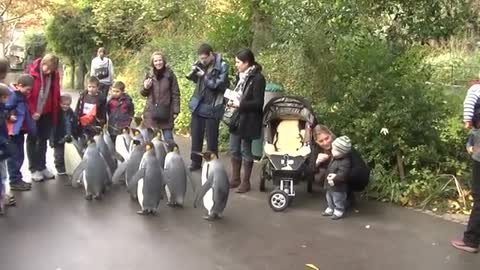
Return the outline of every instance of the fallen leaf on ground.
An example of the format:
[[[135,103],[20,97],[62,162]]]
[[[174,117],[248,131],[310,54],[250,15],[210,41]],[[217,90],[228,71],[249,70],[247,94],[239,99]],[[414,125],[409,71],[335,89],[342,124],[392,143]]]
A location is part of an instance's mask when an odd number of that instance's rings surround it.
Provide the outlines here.
[[[316,265],[310,264],[306,264],[306,265],[309,269],[318,270],[320,269],[315,266]]]
[[[370,225],[366,225],[365,227],[366,229],[370,229],[371,226]]]

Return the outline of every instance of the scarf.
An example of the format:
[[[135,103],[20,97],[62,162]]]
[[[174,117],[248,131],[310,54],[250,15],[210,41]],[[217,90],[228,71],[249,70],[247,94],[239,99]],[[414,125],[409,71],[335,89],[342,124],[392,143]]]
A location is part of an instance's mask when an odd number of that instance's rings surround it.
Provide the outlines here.
[[[247,80],[256,68],[256,67],[257,66],[253,65],[243,72],[239,73],[239,79],[236,86],[234,90],[235,92],[239,93],[240,96],[243,96],[244,93],[243,92],[245,89]]]
[[[46,83],[44,83],[44,76],[42,68],[40,66],[40,77],[41,83],[37,105],[37,109],[36,112],[40,114],[42,114],[44,107],[49,95],[52,81],[52,74],[48,75]]]

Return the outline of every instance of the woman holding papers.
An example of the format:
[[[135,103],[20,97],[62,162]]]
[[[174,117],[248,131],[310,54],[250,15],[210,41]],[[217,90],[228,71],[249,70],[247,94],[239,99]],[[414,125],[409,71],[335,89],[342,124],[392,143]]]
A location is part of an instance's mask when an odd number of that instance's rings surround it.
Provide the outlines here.
[[[238,188],[237,193],[244,193],[250,191],[250,177],[253,165],[253,156],[251,150],[252,141],[260,137],[261,135],[264,98],[266,82],[262,73],[262,68],[255,60],[254,54],[248,49],[242,49],[236,54],[235,65],[238,72],[236,79],[235,89],[227,95],[228,101],[227,106],[238,109],[238,123],[234,129],[230,128],[230,150],[232,157],[232,174],[230,188]],[[243,177],[239,176],[243,162],[244,171]]]

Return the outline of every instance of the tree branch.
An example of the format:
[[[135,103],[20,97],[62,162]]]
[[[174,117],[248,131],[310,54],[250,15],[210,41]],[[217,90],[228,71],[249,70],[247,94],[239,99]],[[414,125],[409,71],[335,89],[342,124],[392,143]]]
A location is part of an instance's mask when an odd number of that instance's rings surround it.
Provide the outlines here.
[[[5,7],[5,8],[0,15],[0,17],[2,17],[8,9],[10,6],[12,2],[12,0],[10,0],[6,6]]]

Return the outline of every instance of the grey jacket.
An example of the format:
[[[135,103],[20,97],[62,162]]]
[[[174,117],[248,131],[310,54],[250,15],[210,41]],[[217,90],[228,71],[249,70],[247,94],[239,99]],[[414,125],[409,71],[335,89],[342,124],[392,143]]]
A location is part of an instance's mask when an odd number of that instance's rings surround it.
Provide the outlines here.
[[[473,153],[471,154],[472,158],[473,159],[478,162],[480,162],[480,129],[475,129],[474,127],[470,133],[466,146],[468,151],[468,148],[473,147]]]

